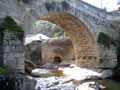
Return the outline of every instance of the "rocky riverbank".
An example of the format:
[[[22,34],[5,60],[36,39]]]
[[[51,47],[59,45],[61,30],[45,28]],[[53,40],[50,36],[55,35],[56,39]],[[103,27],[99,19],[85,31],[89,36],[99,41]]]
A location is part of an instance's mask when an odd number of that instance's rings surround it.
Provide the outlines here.
[[[35,90],[36,83],[37,83],[35,79],[24,75],[18,74],[13,73],[15,74],[5,75],[0,75],[0,90]]]
[[[102,78],[102,80],[110,78],[113,78],[117,72],[117,76],[119,76],[120,75],[119,72],[118,74],[119,70],[115,69],[115,72],[114,69],[104,69],[88,68],[82,68],[78,67],[73,64],[74,65],[70,65],[63,63],[59,64],[43,63],[42,64],[38,66],[40,67],[35,66],[35,68],[31,70],[31,75],[34,76],[33,78],[37,81],[36,88],[34,89],[38,90],[99,90],[100,88],[104,89],[107,88],[103,86],[98,84],[99,83],[93,82],[85,82],[83,81],[86,80],[91,80],[89,81],[94,80],[92,81],[97,80],[101,80]],[[79,83],[79,84],[76,85],[75,83]],[[81,82],[83,82],[85,83],[80,83]],[[37,75],[37,78],[34,78],[36,77]],[[82,89],[81,88],[82,86]]]

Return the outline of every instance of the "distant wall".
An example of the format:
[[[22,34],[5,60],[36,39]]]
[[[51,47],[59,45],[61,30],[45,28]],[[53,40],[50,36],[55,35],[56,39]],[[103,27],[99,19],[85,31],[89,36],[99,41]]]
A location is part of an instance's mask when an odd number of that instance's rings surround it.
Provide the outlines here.
[[[25,49],[24,47],[25,53],[25,59],[30,60],[34,62],[35,61],[41,61],[42,59],[42,54],[41,49],[42,51],[42,45],[41,44],[42,42],[38,40],[34,41],[33,41],[29,44],[25,45]]]
[[[3,46],[2,45],[3,49],[3,65],[11,71],[14,72],[23,72],[24,74],[24,41],[23,40],[19,40],[15,39],[16,32],[15,34],[15,32],[11,32],[6,30],[7,31],[4,31]]]
[[[67,61],[71,60],[75,60],[75,55],[73,45],[70,39],[71,38],[65,37],[67,38],[56,38],[50,39],[47,41],[42,43],[42,59],[45,60],[43,61],[54,62],[53,59],[54,61],[54,57],[60,57],[62,61],[66,61],[67,59]]]

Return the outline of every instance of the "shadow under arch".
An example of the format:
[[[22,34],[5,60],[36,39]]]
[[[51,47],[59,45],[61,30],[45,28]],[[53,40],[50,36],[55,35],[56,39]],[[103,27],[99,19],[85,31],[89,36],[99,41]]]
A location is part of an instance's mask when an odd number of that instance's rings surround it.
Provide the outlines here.
[[[46,20],[51,22],[57,25],[63,29],[63,31],[67,33],[67,34],[70,38],[73,44],[75,52],[76,60],[76,65],[82,67],[97,67],[99,62],[97,61],[99,60],[98,57],[98,52],[96,42],[93,36],[90,31],[84,23],[78,18],[74,16],[73,15],[66,12],[57,12],[55,13],[50,13],[41,17],[40,20]]]

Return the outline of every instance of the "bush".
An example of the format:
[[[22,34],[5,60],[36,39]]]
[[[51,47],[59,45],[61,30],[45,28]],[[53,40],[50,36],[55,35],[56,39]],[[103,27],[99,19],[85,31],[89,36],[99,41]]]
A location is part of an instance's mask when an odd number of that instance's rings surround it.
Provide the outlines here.
[[[1,23],[0,26],[0,30],[1,34],[4,30],[12,31],[10,32],[15,32],[15,38],[13,39],[23,40],[24,34],[24,32],[21,27],[17,25],[17,23],[11,18],[13,17],[7,16],[5,19],[4,23]],[[3,36],[4,36],[4,35],[3,34]],[[12,37],[12,36],[11,35],[11,37]]]
[[[97,41],[102,44],[106,47],[110,48],[110,45],[114,45],[115,46],[116,45],[116,41],[111,37],[109,35],[102,32],[100,32],[98,36],[98,40]]]
[[[0,25],[3,25],[5,30],[9,30],[17,32],[24,32],[21,27],[17,25],[17,23],[11,18],[13,17],[8,16],[5,18],[5,22]]]

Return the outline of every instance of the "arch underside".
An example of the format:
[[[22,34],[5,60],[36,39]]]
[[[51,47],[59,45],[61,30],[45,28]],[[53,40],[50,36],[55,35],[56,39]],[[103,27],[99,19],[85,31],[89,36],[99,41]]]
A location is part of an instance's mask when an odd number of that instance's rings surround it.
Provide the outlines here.
[[[60,12],[58,13],[51,13],[44,16],[40,18],[42,20],[46,20],[56,24],[62,28],[67,34],[71,39],[74,47],[76,59],[76,62],[77,66],[84,67],[97,67],[98,65],[98,52],[97,48],[96,43],[91,33],[85,24],[78,18],[68,13],[64,12]]]

